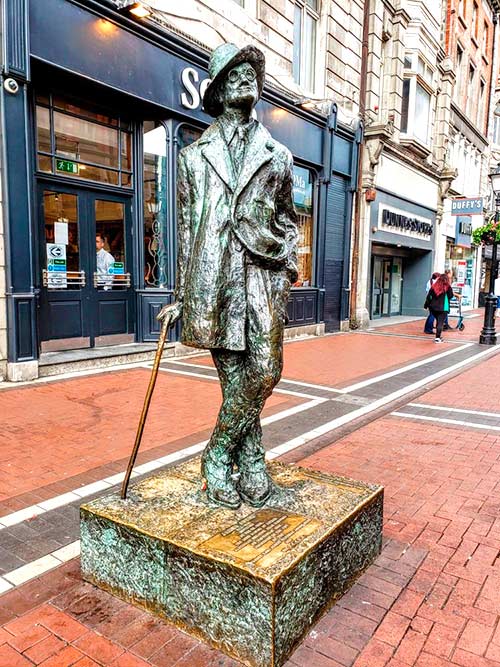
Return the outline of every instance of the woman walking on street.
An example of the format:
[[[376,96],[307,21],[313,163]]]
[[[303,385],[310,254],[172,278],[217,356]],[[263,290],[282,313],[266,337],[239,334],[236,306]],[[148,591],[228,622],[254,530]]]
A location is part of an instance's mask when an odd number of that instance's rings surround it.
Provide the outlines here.
[[[436,334],[435,343],[442,343],[443,341],[441,336],[445,319],[450,309],[450,302],[453,297],[453,291],[448,278],[447,274],[441,274],[430,287],[424,306],[424,308],[429,308],[429,310],[434,316],[436,320]]]

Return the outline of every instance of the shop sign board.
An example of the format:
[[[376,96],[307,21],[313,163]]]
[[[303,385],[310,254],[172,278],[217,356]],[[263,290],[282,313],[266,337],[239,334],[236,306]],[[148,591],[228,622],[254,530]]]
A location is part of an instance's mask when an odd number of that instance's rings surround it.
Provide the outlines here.
[[[464,247],[471,248],[472,221],[470,216],[456,216],[455,235],[455,244]]]
[[[184,108],[192,110],[200,108],[204,93],[210,81],[208,77],[201,79],[197,70],[192,67],[185,67],[181,73],[181,80],[184,91],[180,95],[181,104]]]
[[[382,230],[426,240],[430,240],[433,233],[433,225],[430,219],[425,218],[387,207],[380,207],[379,212],[379,227]]]
[[[483,197],[478,197],[476,198],[467,198],[453,199],[451,202],[451,215],[457,216],[462,215],[479,215],[483,213]]]

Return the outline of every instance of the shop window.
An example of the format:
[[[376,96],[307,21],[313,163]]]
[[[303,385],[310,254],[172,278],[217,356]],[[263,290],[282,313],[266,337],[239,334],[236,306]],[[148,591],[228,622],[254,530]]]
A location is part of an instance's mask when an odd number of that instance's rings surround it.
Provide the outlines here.
[[[434,71],[418,54],[409,54],[404,58],[405,68],[405,77],[403,82],[401,114],[401,131],[403,135],[409,135],[405,138],[415,139],[422,144],[428,146],[430,142],[431,114],[431,104],[433,95]]]
[[[165,126],[157,122],[149,121],[144,123],[144,135],[143,139],[144,153],[144,279],[145,287],[158,288],[164,288],[168,286],[168,267],[167,203],[168,186],[167,155],[167,136]]]
[[[317,53],[317,34],[319,18],[319,0],[296,0],[294,12],[293,55],[293,77],[295,81],[309,91],[315,91],[316,51]]]
[[[308,287],[312,285],[313,271],[313,182],[313,171],[301,167],[294,166],[293,171],[293,195],[294,203],[298,218],[298,279],[293,287]]]
[[[99,182],[117,186],[132,187],[132,159],[131,136],[128,125],[118,118],[104,114],[55,95],[41,95],[36,97],[37,151],[37,166],[39,171],[65,177],[70,177]]]
[[[179,150],[191,144],[200,138],[203,130],[190,126],[186,125],[181,125],[178,130],[178,144]]]

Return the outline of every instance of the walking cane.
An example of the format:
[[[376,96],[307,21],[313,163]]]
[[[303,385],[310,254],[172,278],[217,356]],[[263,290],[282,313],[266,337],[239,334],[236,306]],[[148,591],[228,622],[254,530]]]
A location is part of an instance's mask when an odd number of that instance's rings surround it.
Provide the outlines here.
[[[121,499],[126,499],[127,490],[133,468],[138,452],[141,441],[146,419],[150,404],[157,377],[164,346],[170,325],[171,321],[171,317],[167,316],[163,319],[159,338],[151,376],[146,394],[142,411],[136,435],[135,441],[121,489]]]

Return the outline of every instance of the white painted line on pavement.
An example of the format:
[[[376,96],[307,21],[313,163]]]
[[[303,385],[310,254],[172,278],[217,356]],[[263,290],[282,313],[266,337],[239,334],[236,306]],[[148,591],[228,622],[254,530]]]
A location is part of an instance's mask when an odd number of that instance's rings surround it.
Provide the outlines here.
[[[56,558],[63,563],[68,561],[80,555],[80,540],[77,540],[51,553],[51,555]]]
[[[7,527],[20,523],[37,515],[45,511],[37,505],[33,505],[23,509],[4,516],[0,518],[1,524],[0,528]]]
[[[395,411],[390,414],[393,416],[402,417],[417,420],[429,421],[439,423],[480,429],[487,430],[500,431],[500,426],[487,425],[478,423],[452,419],[435,417]]]
[[[47,511],[63,506],[80,499],[82,497],[71,491],[57,496],[37,504],[44,510]]]
[[[280,382],[285,382],[291,384],[312,388],[319,389],[329,392],[338,393],[343,393],[342,390],[338,389],[328,386],[317,384],[294,380],[282,377]],[[216,369],[212,366],[207,366],[199,364],[195,364],[176,360],[167,359],[163,360],[173,364],[191,367],[206,368],[216,372]],[[279,391],[286,394],[286,390],[275,388],[274,391]],[[203,377],[207,377],[204,374]]]
[[[333,420],[317,427],[315,429],[304,434],[272,449],[268,453],[268,458],[274,458],[283,454],[309,441],[321,436],[342,426],[412,392],[440,378],[481,358],[495,354],[496,350],[488,349],[428,376],[425,378],[385,396],[365,406],[359,408]]]
[[[159,366],[159,370],[163,372],[177,374],[186,376],[206,379],[219,382],[218,376],[207,375],[189,371],[184,371]],[[274,387],[274,393],[278,393],[295,396],[302,398],[307,398],[316,400],[318,397],[314,395],[278,388],[280,387]],[[152,368],[148,365],[145,365],[144,368]],[[308,385],[310,386],[320,388],[319,386],[313,385]],[[324,389],[329,389],[325,387]]]
[[[19,387],[28,386],[39,384],[54,382],[62,380],[70,379],[105,373],[115,372],[120,370],[124,370],[144,367],[145,361],[144,360],[137,362],[133,362],[125,364],[117,364],[101,368],[80,370],[43,377],[32,380],[16,382],[0,382],[0,390],[14,390]]]
[[[85,497],[100,490],[104,490],[122,482],[125,473],[123,472],[108,477],[104,479],[73,490],[7,515],[0,517],[0,530],[20,523],[28,519],[33,519],[53,509],[58,508],[76,501],[80,501]],[[204,441],[151,461],[135,466],[130,478],[133,478],[179,460],[193,455],[202,451],[208,441]],[[328,400],[323,398],[313,397],[309,401],[265,417],[260,421],[263,426],[289,417],[300,412],[311,409]]]
[[[449,355],[454,354],[473,345],[473,343],[466,343],[459,347],[448,350],[439,354],[430,356],[418,361],[391,371],[348,386],[341,389],[342,393],[350,393],[375,383],[377,383],[387,379],[414,369],[427,364],[432,363],[439,359],[443,358]]]
[[[0,595],[5,592],[13,588],[13,584],[9,583],[7,580],[2,577],[0,577]]]
[[[56,558],[53,555],[49,554],[3,575],[3,578],[16,586],[18,586],[56,567],[61,564],[61,561]]]
[[[84,486],[73,490],[73,493],[80,497],[84,497],[86,496],[111,487],[113,485],[108,482],[110,481],[102,480]]]
[[[336,393],[344,393],[342,389],[339,389],[332,387],[324,385],[305,382],[293,380],[286,378],[282,377],[280,381],[300,386],[305,386],[303,387],[313,388],[324,391]]]
[[[445,406],[439,406],[430,404],[418,403],[408,403],[408,406],[433,410],[462,413],[467,414],[471,414],[481,416],[488,416],[495,417],[500,419],[500,413],[491,412],[474,410],[461,408],[457,408]]]
[[[450,367],[437,372],[418,382],[396,391],[369,404],[331,421],[274,448],[266,453],[266,458],[273,459],[318,437],[344,424],[354,420],[379,408],[457,369],[467,365],[476,360],[495,354],[496,350],[487,349]],[[80,543],[76,541],[56,551],[8,573],[0,577],[0,594],[10,584],[17,586],[54,568],[62,562],[78,555],[80,550]],[[207,441],[205,441],[155,460],[160,466],[200,452],[205,446]],[[500,431],[500,427],[491,427],[483,425],[475,425],[468,422],[460,422],[456,420],[441,420],[423,417],[425,419],[436,421],[450,422],[466,426],[473,426]],[[410,414],[394,412],[393,415],[417,419],[422,417]],[[311,407],[326,399],[315,399],[304,405]],[[263,424],[276,420],[277,415],[272,415],[262,420]],[[297,411],[307,409],[302,405],[291,409]],[[290,413],[289,409],[282,413]]]
[[[9,572],[0,577],[0,594],[10,589],[14,586],[18,586],[27,582],[43,574],[80,555],[80,540],[77,540],[53,552],[34,561]]]

